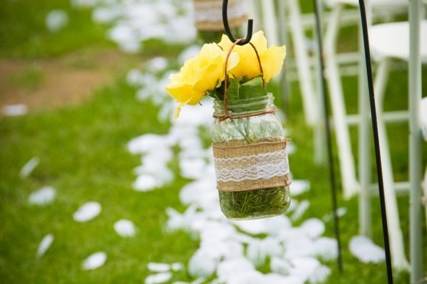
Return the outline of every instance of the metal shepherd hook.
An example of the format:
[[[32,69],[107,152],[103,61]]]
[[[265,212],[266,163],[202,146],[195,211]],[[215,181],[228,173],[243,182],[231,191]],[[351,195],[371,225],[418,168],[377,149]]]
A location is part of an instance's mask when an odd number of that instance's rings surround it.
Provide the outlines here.
[[[232,35],[231,30],[229,26],[228,19],[228,0],[223,0],[222,9],[222,15],[224,30],[226,34],[232,42],[236,42],[237,39]],[[253,19],[249,19],[248,22],[246,38],[241,40],[236,44],[238,45],[244,45],[250,42],[251,39],[253,34]]]

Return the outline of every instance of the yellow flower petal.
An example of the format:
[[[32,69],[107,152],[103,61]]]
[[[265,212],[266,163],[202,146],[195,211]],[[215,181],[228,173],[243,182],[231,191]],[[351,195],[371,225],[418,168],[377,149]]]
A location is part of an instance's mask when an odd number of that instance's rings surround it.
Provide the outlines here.
[[[260,55],[264,73],[264,79],[265,83],[267,83],[275,76],[279,74],[282,68],[283,62],[285,58],[286,54],[286,50],[285,46],[273,46],[266,51]]]
[[[236,78],[243,78],[250,79],[259,76],[261,73],[260,65],[258,61],[254,47],[255,47],[257,52],[260,54],[267,50],[267,41],[262,31],[254,33],[250,42],[254,45],[247,44],[242,46],[236,45],[232,51],[237,53],[239,57],[239,61],[233,68],[229,68],[231,75]],[[223,35],[219,45],[223,48],[225,53],[229,51],[233,44],[228,38],[227,36]]]
[[[169,85],[167,88],[167,92],[173,97],[174,97],[177,102],[184,104],[188,104],[192,105],[196,104],[203,98],[204,94],[203,92],[200,92],[194,89],[193,90],[193,86],[186,84],[188,85]]]

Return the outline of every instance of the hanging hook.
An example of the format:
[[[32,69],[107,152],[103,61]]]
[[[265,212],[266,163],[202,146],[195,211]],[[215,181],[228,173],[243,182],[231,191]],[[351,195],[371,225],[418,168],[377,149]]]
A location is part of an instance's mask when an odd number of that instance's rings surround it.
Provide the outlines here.
[[[228,0],[223,0],[222,11],[222,16],[223,20],[224,30],[226,34],[232,42],[236,42],[236,40],[232,34],[229,26],[228,19]],[[244,45],[250,42],[253,32],[253,19],[249,19],[248,21],[247,34],[245,39],[242,39],[238,41],[237,45]]]

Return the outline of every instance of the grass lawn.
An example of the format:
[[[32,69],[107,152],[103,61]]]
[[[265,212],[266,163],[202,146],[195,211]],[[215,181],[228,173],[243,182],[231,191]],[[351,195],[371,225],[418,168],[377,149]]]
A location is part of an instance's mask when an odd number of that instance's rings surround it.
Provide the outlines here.
[[[124,74],[118,73],[113,82],[98,89],[91,99],[79,105],[31,113],[25,117],[10,118],[0,117],[0,278],[2,283],[141,283],[148,274],[146,265],[149,261],[180,262],[186,263],[199,244],[184,232],[166,233],[164,226],[167,219],[165,208],[171,207],[183,210],[178,197],[179,189],[189,181],[177,176],[174,183],[160,190],[147,193],[137,193],[130,188],[134,179],[133,168],[139,165],[139,157],[130,154],[125,146],[132,138],[145,133],[167,133],[169,125],[156,122],[157,110],[152,104],[137,102],[134,90],[124,82]],[[66,0],[15,1],[7,0],[0,12],[0,58],[18,58],[29,60],[34,58],[58,56],[86,47],[99,48],[112,45],[105,38],[106,28],[92,24],[89,11],[72,9]],[[298,151],[289,159],[295,178],[310,180],[311,190],[303,195],[312,204],[303,217],[321,217],[330,212],[330,202],[327,167],[313,165],[312,131],[304,125],[298,86],[293,84],[287,126]],[[334,270],[327,283],[386,283],[385,264],[369,265],[358,262],[348,251],[349,239],[358,233],[357,219],[358,211],[357,197],[347,201],[340,200],[340,207],[347,207],[347,214],[341,219],[345,270],[340,276],[332,262],[328,265]],[[407,179],[407,142],[408,130],[406,125],[396,125],[389,128],[389,134],[400,139],[390,139],[397,179]],[[387,91],[387,108],[404,108],[406,104],[407,81],[405,69],[393,72]],[[44,16],[51,8],[62,8],[70,12],[70,24],[65,30],[53,35],[44,30]],[[73,212],[83,203],[90,200],[100,201],[103,209],[99,217],[88,223],[76,223],[72,218]],[[54,186],[57,190],[57,198],[53,203],[42,208],[29,205],[27,201],[29,193],[45,185]],[[81,261],[90,254],[102,250],[108,254],[107,263],[100,269],[90,272],[81,270]],[[138,230],[135,238],[123,239],[116,235],[112,224],[120,218],[132,219]],[[376,243],[382,244],[378,198],[372,198],[373,238]],[[353,77],[343,81],[351,113],[357,111],[356,81]],[[35,253],[41,238],[48,233],[54,233],[55,242],[43,258],[37,260]],[[40,156],[40,164],[28,179],[20,179],[19,172],[21,167],[33,156]],[[404,237],[408,241],[408,197],[402,196],[399,201]],[[408,283],[408,274],[395,272],[396,283]],[[357,149],[357,131],[352,131],[353,148]],[[182,272],[175,279],[190,280],[189,276]],[[177,159],[170,166],[178,176]],[[327,235],[332,236],[332,223],[327,224]],[[158,50],[149,50],[149,55],[156,55]],[[423,250],[427,260],[426,241]],[[17,14],[23,20],[17,21]],[[424,71],[424,83],[427,78]]]

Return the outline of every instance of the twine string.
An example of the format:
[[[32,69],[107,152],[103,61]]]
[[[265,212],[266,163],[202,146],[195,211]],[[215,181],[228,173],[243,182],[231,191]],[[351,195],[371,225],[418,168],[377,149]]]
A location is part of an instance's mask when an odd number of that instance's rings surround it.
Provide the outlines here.
[[[229,115],[229,101],[228,94],[229,82],[228,67],[229,59],[233,50],[240,42],[245,39],[237,39],[232,45],[228,51],[226,57],[224,68],[225,79],[224,84],[224,91],[223,95],[224,107],[224,115],[213,115],[221,121],[228,119],[232,119],[245,118],[249,117],[262,115],[264,114],[275,113],[276,109],[268,109],[261,111],[243,114],[237,114]],[[265,88],[264,72],[261,61],[259,53],[255,46],[252,42],[248,42],[254,51],[256,56],[261,75],[263,88],[264,86]]]

